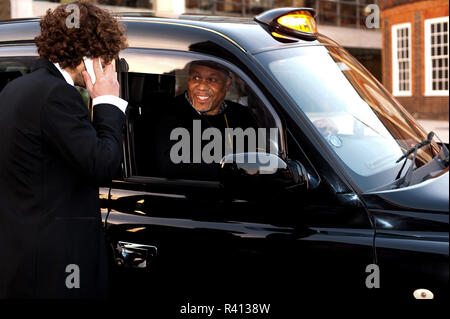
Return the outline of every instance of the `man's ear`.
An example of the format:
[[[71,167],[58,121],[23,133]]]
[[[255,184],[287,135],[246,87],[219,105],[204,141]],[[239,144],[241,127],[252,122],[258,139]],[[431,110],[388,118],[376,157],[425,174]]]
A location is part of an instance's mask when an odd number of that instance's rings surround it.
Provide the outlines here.
[[[227,76],[226,79],[226,86],[227,90],[229,89],[232,83],[232,78],[229,76]]]

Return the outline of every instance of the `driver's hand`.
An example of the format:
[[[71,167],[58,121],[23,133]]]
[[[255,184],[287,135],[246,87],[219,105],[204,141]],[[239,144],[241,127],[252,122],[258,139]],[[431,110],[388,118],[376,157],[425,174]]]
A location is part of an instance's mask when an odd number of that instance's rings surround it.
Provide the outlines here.
[[[332,120],[328,119],[321,119],[313,122],[313,123],[321,133],[322,135],[326,136],[330,134],[337,134],[338,132],[339,131],[337,126]]]

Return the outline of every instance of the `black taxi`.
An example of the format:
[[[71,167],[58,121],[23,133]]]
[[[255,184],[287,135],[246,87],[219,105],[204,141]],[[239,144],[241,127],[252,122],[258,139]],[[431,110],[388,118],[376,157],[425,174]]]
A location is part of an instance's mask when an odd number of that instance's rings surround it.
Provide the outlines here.
[[[111,183],[100,188],[101,211],[110,248],[114,299],[135,298],[148,300],[148,306],[178,296],[180,303],[205,304],[211,302],[271,303],[274,298],[289,300],[291,306],[306,299],[347,298],[442,299],[448,295],[449,265],[449,151],[432,133],[426,132],[384,87],[353,57],[334,41],[318,33],[313,10],[306,8],[283,8],[271,10],[251,19],[183,15],[176,19],[122,15],[120,19],[126,28],[129,46],[115,63],[123,97],[129,101],[126,126],[123,137],[123,168]],[[210,61],[228,71],[232,80],[225,99],[246,107],[261,128],[270,128],[273,133],[265,136],[266,148],[253,153],[238,152],[225,155],[219,160],[220,171],[216,178],[164,176],[158,169],[159,163],[153,147],[160,137],[152,128],[165,123],[160,113],[173,99],[187,91],[188,66],[196,61]],[[40,30],[38,18],[0,22],[0,89],[14,78],[28,72],[38,55],[33,40]]]

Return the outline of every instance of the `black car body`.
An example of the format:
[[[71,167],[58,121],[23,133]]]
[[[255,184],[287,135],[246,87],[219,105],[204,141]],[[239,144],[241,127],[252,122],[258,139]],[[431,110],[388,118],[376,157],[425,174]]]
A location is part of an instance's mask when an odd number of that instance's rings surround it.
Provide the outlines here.
[[[130,101],[124,141],[124,159],[121,172],[113,182],[100,189],[103,219],[110,244],[116,285],[114,295],[120,297],[171,296],[175,294],[205,298],[220,295],[223,301],[239,297],[264,302],[272,300],[267,296],[338,297],[344,293],[363,298],[391,296],[401,299],[412,299],[415,289],[428,289],[439,299],[448,294],[449,263],[449,173],[445,150],[434,142],[418,151],[415,170],[411,170],[408,185],[402,185],[395,177],[402,163],[393,165],[399,147],[400,155],[426,137],[426,133],[377,81],[336,43],[322,35],[307,37],[274,34],[271,25],[243,19],[211,17],[182,16],[178,19],[121,17],[126,27],[129,47],[120,54],[128,63],[129,69],[119,67],[122,95]],[[276,154],[280,165],[275,176],[252,176],[246,168],[232,161],[224,166],[224,179],[215,181],[168,179],[151,172],[152,160],[142,145],[151,145],[153,137],[145,134],[145,129],[157,120],[150,108],[164,105],[164,97],[177,94],[173,79],[187,62],[197,60],[212,60],[225,66],[240,78],[258,101],[260,116],[278,130]],[[37,56],[33,39],[39,32],[38,19],[0,23],[0,80],[2,85],[26,70]],[[335,114],[334,122],[352,115],[351,132],[323,135],[314,125],[316,108],[307,109],[309,104],[323,106],[323,114]],[[290,184],[293,167],[300,172],[300,180]],[[225,171],[230,166],[240,169],[238,175]],[[393,148],[393,153],[385,156],[384,150]],[[412,163],[409,159],[404,172]],[[348,108],[345,103],[357,105]]]

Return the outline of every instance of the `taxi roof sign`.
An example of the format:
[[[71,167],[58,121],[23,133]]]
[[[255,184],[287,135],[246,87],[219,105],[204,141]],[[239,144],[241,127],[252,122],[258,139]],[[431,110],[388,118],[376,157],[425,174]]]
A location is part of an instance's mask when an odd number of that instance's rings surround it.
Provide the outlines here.
[[[317,25],[315,19],[315,10],[311,8],[279,8],[267,11],[255,17],[254,20],[267,26],[270,28],[270,33],[274,36],[280,37],[287,36],[304,39],[315,40],[318,34]]]

